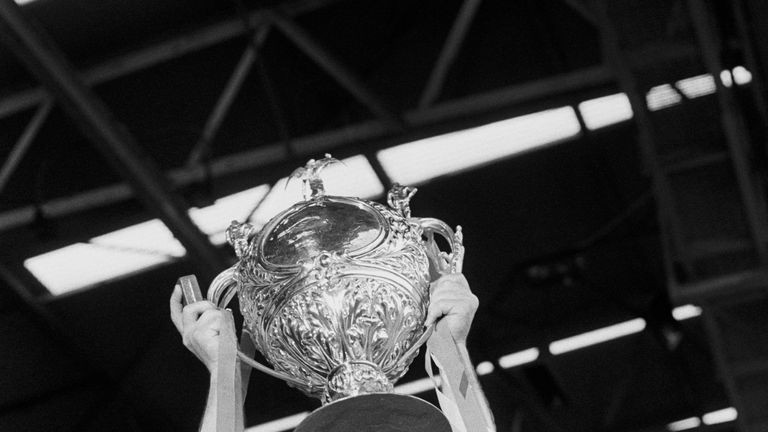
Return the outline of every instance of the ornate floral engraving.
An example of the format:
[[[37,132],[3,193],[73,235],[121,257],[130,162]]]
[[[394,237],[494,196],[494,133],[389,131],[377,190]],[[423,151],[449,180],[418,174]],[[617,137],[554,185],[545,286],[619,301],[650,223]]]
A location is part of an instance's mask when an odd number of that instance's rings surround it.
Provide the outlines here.
[[[412,358],[402,358],[422,335],[429,299],[430,261],[435,259],[424,239],[419,219],[411,218],[408,202],[416,189],[401,187],[390,194],[390,207],[368,201],[314,194],[310,200],[284,212],[303,226],[318,226],[317,233],[311,230],[274,232],[280,221],[271,222],[258,234],[247,224],[232,224],[227,237],[241,259],[234,272],[244,324],[259,350],[277,371],[298,379],[302,384],[292,384],[307,394],[321,399],[324,403],[361,393],[391,391],[394,382],[406,372]],[[379,231],[366,231],[366,236],[340,235],[337,239],[320,225],[313,225],[316,209],[326,203],[333,209],[351,208],[343,220],[353,222],[348,214],[376,214],[367,221],[380,221]],[[313,235],[322,236],[323,244],[340,244],[333,249],[307,255],[294,265],[275,264],[264,260],[261,252],[267,241],[292,248]]]

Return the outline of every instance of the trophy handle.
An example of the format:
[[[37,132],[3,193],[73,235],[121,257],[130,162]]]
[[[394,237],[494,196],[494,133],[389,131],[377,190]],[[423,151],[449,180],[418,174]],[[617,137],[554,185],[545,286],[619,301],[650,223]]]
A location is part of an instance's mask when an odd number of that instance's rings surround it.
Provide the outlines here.
[[[237,263],[217,275],[214,279],[209,287],[207,294],[208,300],[215,304],[217,307],[222,308],[231,302],[237,292],[237,282],[235,278],[235,274]]]
[[[234,276],[236,271],[237,263],[231,267],[217,275],[209,287],[207,295],[208,299],[218,307],[223,308],[231,302],[237,292],[237,281]],[[267,366],[260,363],[238,349],[237,356],[241,361],[254,369],[297,386],[302,386],[305,384],[297,379],[286,374],[277,371]],[[196,278],[192,283],[197,284]]]
[[[427,238],[426,243],[427,256],[430,262],[430,275],[433,280],[437,279],[441,274],[450,273],[460,273],[462,270],[464,252],[462,228],[458,225],[455,232],[444,222],[438,219],[432,218],[409,218],[421,227],[423,234]],[[434,324],[426,328],[419,338],[401,357],[401,361],[404,362],[417,352],[430,338],[435,328]],[[439,234],[447,240],[451,249],[450,253],[442,251],[441,252],[434,239],[434,234]]]
[[[441,274],[446,273],[461,273],[462,269],[464,254],[463,235],[461,226],[457,226],[456,231],[452,229],[444,222],[438,219],[432,218],[411,218],[421,226],[423,233],[426,237],[427,254],[432,265],[430,271],[431,276],[435,279]],[[441,252],[434,239],[434,234],[439,234],[447,240],[451,249],[450,253],[442,251]]]

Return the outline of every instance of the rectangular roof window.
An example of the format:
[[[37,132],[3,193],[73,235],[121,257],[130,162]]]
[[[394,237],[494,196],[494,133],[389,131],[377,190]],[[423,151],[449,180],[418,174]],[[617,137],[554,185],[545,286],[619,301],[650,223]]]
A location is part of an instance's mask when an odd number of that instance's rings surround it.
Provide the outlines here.
[[[473,168],[513,155],[539,147],[556,143],[573,137],[579,134],[581,129],[573,109],[569,107],[561,107],[497,122],[477,127],[415,141],[379,151],[377,156],[387,174],[393,181],[407,185],[415,185],[443,175],[456,173]]]
[[[628,97],[623,93],[619,93],[585,101],[579,104],[578,107],[584,119],[585,124],[589,130],[593,130],[631,119],[634,115]]]
[[[52,294],[57,295],[92,286],[99,283],[130,275],[179,258],[186,254],[186,250],[165,225],[158,218],[147,221],[92,238],[87,242],[77,243],[24,260],[24,265]],[[198,209],[194,208],[189,211],[190,217],[215,244],[224,244],[224,231],[232,219],[246,220],[258,201],[270,190],[266,184],[218,199],[210,206]]]

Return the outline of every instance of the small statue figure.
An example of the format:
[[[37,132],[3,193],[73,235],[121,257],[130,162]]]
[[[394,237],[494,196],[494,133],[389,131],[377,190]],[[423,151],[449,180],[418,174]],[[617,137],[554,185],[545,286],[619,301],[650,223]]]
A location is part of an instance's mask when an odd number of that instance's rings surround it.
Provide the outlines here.
[[[324,186],[319,175],[322,170],[329,165],[340,162],[338,159],[333,158],[330,154],[326,153],[324,158],[319,160],[310,159],[304,167],[296,168],[288,179],[297,178],[301,179],[303,183],[302,191],[305,200],[324,195],[325,191]]]

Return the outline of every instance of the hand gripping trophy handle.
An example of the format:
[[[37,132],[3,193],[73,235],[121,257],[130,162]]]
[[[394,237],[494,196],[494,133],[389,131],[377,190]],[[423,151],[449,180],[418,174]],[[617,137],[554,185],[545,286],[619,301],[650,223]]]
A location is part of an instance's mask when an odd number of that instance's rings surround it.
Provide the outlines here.
[[[418,224],[422,229],[423,236],[426,237],[426,248],[428,257],[430,261],[430,275],[433,281],[438,278],[441,274],[450,273],[461,273],[462,269],[464,253],[463,238],[461,226],[458,226],[455,232],[444,222],[438,219],[432,218],[410,218],[410,220]],[[422,335],[404,354],[401,358],[403,362],[408,361],[430,338],[436,325],[433,324],[426,329]],[[434,239],[434,234],[438,234],[447,240],[451,249],[451,253],[441,251]]]
[[[208,293],[208,300],[215,304],[218,308],[223,308],[232,301],[237,292],[237,282],[234,276],[236,265],[233,266],[222,272],[214,279],[209,288]],[[241,361],[254,369],[271,376],[296,385],[301,385],[302,382],[293,377],[275,370],[257,361],[238,349],[237,356]],[[242,332],[247,334],[247,330],[243,329]]]
[[[461,273],[463,264],[464,252],[462,227],[458,225],[455,232],[443,221],[433,218],[411,218],[420,225],[424,234],[427,238],[427,250],[431,263],[435,268],[436,272],[441,274],[448,273]],[[447,240],[451,249],[451,253],[440,251],[434,239],[434,234],[439,234]]]
[[[234,275],[235,266],[232,266],[218,275],[211,284],[208,291],[207,299],[220,308],[224,308],[235,297],[237,290],[237,285]],[[261,372],[279,379],[296,384],[301,384],[301,382],[292,377],[274,370],[266,366],[251,358],[245,353],[238,349],[237,356],[241,361],[253,368]],[[178,279],[183,291],[185,303],[189,304],[203,299],[196,277],[192,274]],[[243,333],[248,333],[244,329]]]

